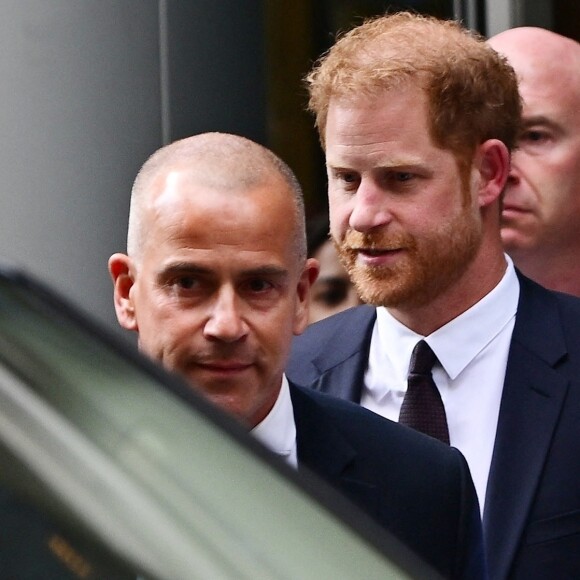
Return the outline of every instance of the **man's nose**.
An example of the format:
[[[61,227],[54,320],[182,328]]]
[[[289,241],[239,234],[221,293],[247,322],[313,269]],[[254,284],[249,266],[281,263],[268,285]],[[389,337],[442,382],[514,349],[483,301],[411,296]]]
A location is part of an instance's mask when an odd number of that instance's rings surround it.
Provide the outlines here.
[[[376,185],[369,181],[367,182],[363,180],[360,185],[354,197],[353,203],[354,205],[349,220],[349,226],[353,229],[362,233],[366,233],[379,226],[386,225],[391,221],[392,217],[386,205],[386,195]]]
[[[508,176],[507,185],[515,185],[519,183],[521,176],[519,168],[516,161],[512,158],[510,166],[510,170]]]
[[[220,291],[212,305],[209,315],[204,327],[204,334],[206,338],[210,338],[226,342],[235,342],[241,339],[247,334],[248,328],[241,314],[239,301],[233,289],[225,289]]]

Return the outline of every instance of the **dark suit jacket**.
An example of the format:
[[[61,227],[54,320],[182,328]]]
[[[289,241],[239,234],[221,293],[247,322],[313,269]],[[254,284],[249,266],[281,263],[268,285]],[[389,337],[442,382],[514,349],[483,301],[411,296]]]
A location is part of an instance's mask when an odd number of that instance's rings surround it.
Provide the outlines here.
[[[547,290],[519,274],[521,291],[508,360],[484,512],[484,538],[487,550],[489,575],[493,580],[508,579],[580,578],[580,299]],[[290,380],[356,402],[360,401],[375,315],[375,308],[363,306],[332,317],[312,326],[295,342],[287,373]]]
[[[299,465],[308,467],[352,500],[447,578],[475,579],[485,577],[481,526],[477,499],[467,464],[460,452],[437,441],[379,416],[357,405],[292,385],[290,389],[297,432],[297,448]]]

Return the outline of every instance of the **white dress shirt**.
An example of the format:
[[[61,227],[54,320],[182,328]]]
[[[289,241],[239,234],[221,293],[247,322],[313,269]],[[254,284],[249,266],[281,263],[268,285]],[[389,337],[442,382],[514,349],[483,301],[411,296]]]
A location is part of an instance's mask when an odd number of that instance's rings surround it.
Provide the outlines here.
[[[379,307],[370,345],[369,363],[360,405],[397,422],[407,387],[407,377],[412,350],[418,341],[424,338],[440,361],[433,367],[433,378],[440,392],[446,411],[451,445],[459,449],[467,460],[476,489],[482,514],[484,506],[485,494],[491,462],[510,343],[514,326],[519,294],[519,284],[512,261],[506,256],[507,266],[505,274],[498,285],[474,306],[427,337],[420,336],[393,318],[386,308]]]
[[[294,417],[288,382],[285,374],[282,379],[282,385],[277,399],[273,407],[267,416],[255,427],[251,431],[252,435],[272,451],[278,455],[282,456],[292,467],[297,468],[298,463],[297,460],[296,427]]]

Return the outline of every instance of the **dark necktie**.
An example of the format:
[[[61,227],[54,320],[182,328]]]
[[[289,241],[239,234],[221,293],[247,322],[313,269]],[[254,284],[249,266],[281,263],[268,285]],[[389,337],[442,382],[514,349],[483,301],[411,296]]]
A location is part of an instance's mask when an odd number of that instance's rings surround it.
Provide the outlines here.
[[[408,388],[400,411],[399,422],[449,444],[449,435],[445,411],[440,394],[433,380],[431,370],[437,360],[436,356],[425,341],[421,340],[414,348],[411,358],[408,380]]]

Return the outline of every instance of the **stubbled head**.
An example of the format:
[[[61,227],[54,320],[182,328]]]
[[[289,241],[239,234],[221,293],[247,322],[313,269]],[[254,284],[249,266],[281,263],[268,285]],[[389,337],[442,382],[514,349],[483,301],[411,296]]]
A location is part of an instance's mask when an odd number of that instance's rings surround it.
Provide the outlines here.
[[[156,151],[144,164],[137,175],[132,189],[127,242],[128,255],[138,263],[140,254],[147,234],[143,230],[144,218],[144,210],[151,201],[151,195],[154,191],[153,183],[156,179],[163,178],[173,169],[186,169],[194,180],[210,189],[215,189],[236,191],[249,189],[275,179],[282,178],[294,196],[295,206],[296,233],[294,242],[297,258],[303,261],[306,257],[305,211],[302,191],[299,182],[290,167],[270,150],[246,138],[231,134],[212,132],[197,135],[174,142]]]

